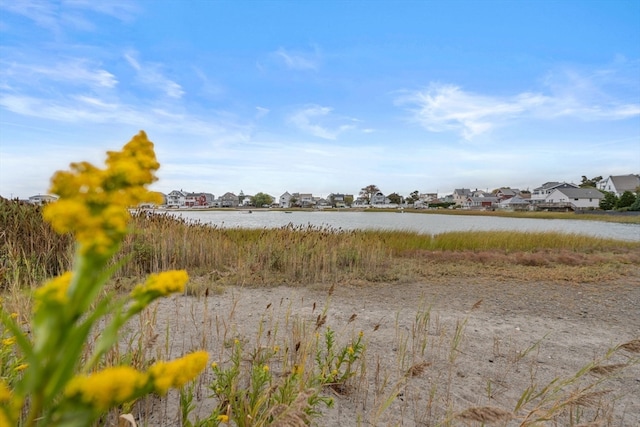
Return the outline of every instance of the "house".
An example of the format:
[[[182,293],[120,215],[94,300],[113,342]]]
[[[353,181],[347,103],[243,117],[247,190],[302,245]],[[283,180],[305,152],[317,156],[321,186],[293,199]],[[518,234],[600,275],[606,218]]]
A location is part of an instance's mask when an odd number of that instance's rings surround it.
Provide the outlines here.
[[[378,191],[371,195],[371,197],[369,203],[371,205],[381,205],[390,204],[391,202],[382,192]]]
[[[615,193],[619,198],[626,190],[635,193],[640,186],[640,175],[636,174],[609,176],[608,178],[604,179],[597,183],[597,188],[600,190]]]
[[[368,203],[365,197],[359,197],[355,199],[352,204],[353,207],[364,207],[368,206]]]
[[[172,190],[167,196],[167,200],[166,202],[167,206],[180,207],[185,206],[187,193],[181,190]]]
[[[502,202],[502,200],[506,200],[520,195],[520,191],[518,189],[504,188],[500,188],[495,192],[495,196],[499,198]]]
[[[463,208],[470,209],[492,209],[498,206],[500,200],[494,196],[490,196],[485,195],[481,196],[469,196],[462,204]]]
[[[498,204],[500,209],[510,210],[514,211],[525,210],[529,210],[530,202],[528,198],[524,198],[520,195],[516,195],[509,198],[501,199]]]
[[[185,196],[185,201],[184,206],[191,207],[208,207],[213,205],[215,200],[215,196],[210,193],[187,193]]]
[[[604,198],[604,194],[599,190],[592,188],[569,188],[557,188],[547,195],[544,202],[538,204],[538,207],[548,208],[563,207],[574,209],[595,209],[599,207],[600,200]]]
[[[294,193],[294,197],[296,197],[297,201],[296,205],[303,207],[303,208],[307,208],[315,206],[315,201],[313,195],[310,193]]]
[[[453,201],[456,205],[461,206],[463,205],[467,198],[471,196],[471,190],[469,189],[462,188],[460,189],[455,189],[453,193]]]
[[[233,193],[229,192],[227,192],[219,198],[218,202],[219,206],[224,207],[230,207],[234,208],[239,206],[239,197]]]
[[[419,196],[418,200],[424,203],[437,202],[438,202],[438,197],[437,193],[420,193]]]
[[[349,200],[353,200],[353,196],[348,195],[340,193],[335,194],[333,193],[328,196],[328,199],[333,207],[340,208],[346,208]]]
[[[29,197],[28,202],[35,205],[44,205],[44,204],[56,201],[58,198],[54,196],[48,195],[41,195],[40,194],[33,196]]]
[[[531,194],[531,198],[530,199],[533,204],[545,202],[547,196],[553,192],[557,189],[563,189],[572,188],[576,189],[580,187],[575,184],[563,182],[548,182],[537,188],[535,188]]]
[[[291,199],[294,197],[287,191],[281,195],[279,199],[279,206],[283,208],[290,208],[291,206]]]

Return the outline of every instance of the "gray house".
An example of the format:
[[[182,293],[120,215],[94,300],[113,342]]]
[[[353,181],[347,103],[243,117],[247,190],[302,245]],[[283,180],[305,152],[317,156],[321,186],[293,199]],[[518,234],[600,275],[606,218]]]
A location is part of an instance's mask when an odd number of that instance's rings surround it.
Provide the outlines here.
[[[224,207],[232,207],[234,208],[239,206],[239,197],[233,193],[229,192],[227,192],[219,198],[218,202],[219,206]]]
[[[618,196],[620,196],[626,191],[636,192],[636,189],[640,187],[640,175],[636,174],[609,176],[608,178],[604,179],[597,183],[597,188],[600,190],[614,193]]]

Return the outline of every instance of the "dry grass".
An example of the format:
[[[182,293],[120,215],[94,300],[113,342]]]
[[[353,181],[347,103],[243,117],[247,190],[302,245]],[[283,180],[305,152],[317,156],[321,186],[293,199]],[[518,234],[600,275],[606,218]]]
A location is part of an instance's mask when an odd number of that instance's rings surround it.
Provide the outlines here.
[[[187,269],[193,279],[187,291],[195,296],[203,292],[219,293],[226,285],[264,286],[285,284],[399,282],[455,277],[460,274],[490,274],[496,281],[523,278],[568,281],[589,281],[625,277],[640,264],[640,242],[627,242],[560,233],[485,232],[451,232],[433,236],[401,231],[348,231],[312,226],[291,226],[274,229],[228,229],[190,222],[167,215],[148,215],[142,213],[134,215],[132,230],[121,250],[122,266],[116,273],[116,289],[128,290],[135,280],[149,273],[173,269]],[[69,268],[73,255],[71,236],[58,236],[43,222],[38,208],[2,200],[0,204],[0,288],[8,290],[12,287],[31,287]]]

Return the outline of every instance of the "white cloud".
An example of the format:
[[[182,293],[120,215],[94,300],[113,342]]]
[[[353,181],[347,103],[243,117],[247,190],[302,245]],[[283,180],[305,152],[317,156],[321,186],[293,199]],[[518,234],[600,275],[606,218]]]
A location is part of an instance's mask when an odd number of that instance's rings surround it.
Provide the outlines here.
[[[461,87],[450,84],[431,83],[427,89],[404,94],[396,99],[397,105],[409,105],[413,120],[432,132],[454,131],[459,133],[468,140],[516,120],[536,119],[541,120],[552,120],[564,117],[588,121],[622,120],[640,115],[640,104],[620,101],[608,93],[605,79],[611,79],[611,72],[602,72],[587,76],[575,72],[565,71],[558,76],[549,74],[544,82],[549,94],[525,92],[511,96],[494,96],[464,91]]]
[[[205,120],[196,116],[170,111],[165,105],[161,108],[151,105],[134,106],[118,102],[106,102],[94,96],[82,95],[75,95],[65,99],[51,99],[39,98],[22,95],[5,94],[0,96],[0,107],[18,115],[60,122],[86,125],[95,124],[131,125],[139,129],[155,129],[166,133],[203,136],[219,143],[242,141],[249,139],[250,127],[225,118],[209,118]]]
[[[288,51],[281,47],[272,54],[285,64],[288,68],[298,70],[313,70],[317,69],[319,61],[317,51],[312,54]]]
[[[140,63],[136,57],[138,55],[134,52],[128,52],[124,54],[124,56],[128,63],[136,70],[138,80],[143,84],[153,89],[161,90],[168,96],[172,98],[181,98],[185,92],[179,84],[164,76],[159,70],[160,66],[158,64],[146,63]]]
[[[98,1],[82,0],[65,0],[61,2],[56,2],[49,0],[19,0],[0,2],[0,8],[12,13],[21,15],[31,20],[39,26],[58,34],[62,33],[67,27],[83,31],[91,31],[96,28],[86,16],[86,10],[114,17],[122,21],[129,21],[138,12],[138,8],[131,2],[120,0],[102,0]]]
[[[267,108],[259,106],[256,106],[257,113],[256,114],[255,118],[258,119],[259,119],[269,114],[270,110]]]
[[[355,128],[354,124],[346,124],[343,122],[347,121],[351,123],[355,121],[354,119],[332,116],[332,108],[313,105],[304,108],[290,115],[288,120],[299,129],[317,137],[325,139],[334,140],[342,133]]]
[[[0,75],[15,82],[17,81],[33,87],[36,80],[45,79],[72,85],[86,85],[98,88],[113,88],[118,84],[118,80],[112,73],[93,64],[88,60],[75,58],[67,60],[63,63],[59,62],[51,66],[36,64],[20,64],[8,61],[2,61],[3,65]]]
[[[86,10],[111,16],[122,21],[130,21],[140,10],[136,4],[130,0],[103,0],[99,1],[91,0],[63,0],[63,5],[67,7],[82,10]]]

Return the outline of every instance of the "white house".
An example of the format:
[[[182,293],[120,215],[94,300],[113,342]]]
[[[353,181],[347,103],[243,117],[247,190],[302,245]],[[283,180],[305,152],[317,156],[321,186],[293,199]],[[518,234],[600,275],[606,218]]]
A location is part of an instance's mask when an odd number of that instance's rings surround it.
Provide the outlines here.
[[[187,193],[181,190],[172,190],[167,196],[167,202],[166,202],[168,206],[175,206],[180,207],[185,206],[186,202]]]
[[[557,189],[565,189],[572,188],[576,189],[580,187],[575,184],[563,182],[548,182],[537,188],[532,191],[530,201],[534,204],[539,203],[546,202],[547,197]]]
[[[390,201],[382,192],[378,191],[371,195],[370,202],[369,200],[370,205],[383,205],[388,204],[391,202]]]
[[[293,196],[287,191],[281,195],[279,199],[279,203],[280,207],[285,208],[290,208],[291,206],[291,200]]]
[[[593,188],[557,188],[547,195],[544,201],[547,204],[570,205],[575,209],[581,209],[598,208],[600,201],[604,197],[603,193]]]
[[[35,205],[42,205],[48,203],[53,202],[57,200],[57,197],[49,195],[41,195],[40,194],[33,196],[29,197],[28,202]]]
[[[614,193],[618,196],[620,196],[626,191],[630,191],[635,193],[637,188],[640,187],[640,175],[634,174],[625,175],[611,176],[602,180],[597,183],[597,188],[601,190]]]

